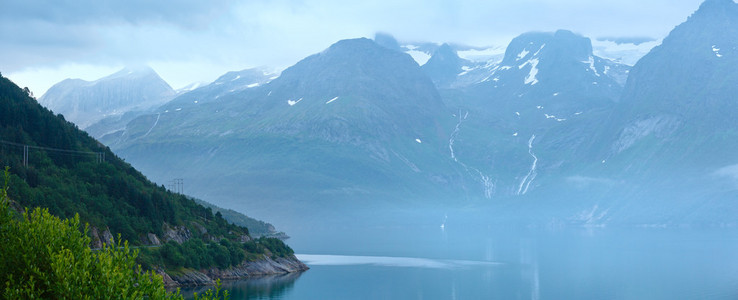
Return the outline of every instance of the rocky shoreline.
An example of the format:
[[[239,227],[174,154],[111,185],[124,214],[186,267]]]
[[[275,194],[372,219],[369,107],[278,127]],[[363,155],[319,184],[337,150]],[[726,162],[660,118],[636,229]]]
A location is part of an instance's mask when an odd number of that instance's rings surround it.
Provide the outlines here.
[[[254,261],[244,262],[238,266],[223,270],[215,268],[203,270],[188,270],[183,273],[174,273],[170,274],[163,270],[156,271],[163,277],[165,286],[170,288],[179,287],[186,287],[214,285],[216,280],[236,280],[259,276],[291,273],[304,271],[310,268],[293,256],[286,258],[279,258],[273,259],[266,255],[262,259]]]

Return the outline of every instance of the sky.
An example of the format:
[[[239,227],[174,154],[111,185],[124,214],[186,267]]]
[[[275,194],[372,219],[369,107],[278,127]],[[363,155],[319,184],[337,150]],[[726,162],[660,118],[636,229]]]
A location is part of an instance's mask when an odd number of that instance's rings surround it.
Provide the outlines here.
[[[67,78],[95,80],[130,65],[150,65],[175,89],[194,82],[210,82],[226,72],[255,67],[266,67],[276,71],[291,66],[308,55],[319,52],[342,38],[373,37],[376,32],[390,33],[401,41],[451,42],[475,46],[506,46],[511,39],[524,32],[567,29],[594,39],[602,37],[647,37],[660,40],[698,8],[702,0],[454,0],[385,0],[363,1],[328,0],[79,0],[0,0],[0,72],[22,87],[28,87],[39,97],[55,83]]]

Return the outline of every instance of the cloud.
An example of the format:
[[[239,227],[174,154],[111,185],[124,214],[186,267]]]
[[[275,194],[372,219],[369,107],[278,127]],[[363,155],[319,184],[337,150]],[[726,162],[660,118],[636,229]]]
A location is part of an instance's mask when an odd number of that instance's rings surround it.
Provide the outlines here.
[[[0,12],[0,71],[4,74],[22,73],[29,70],[56,69],[66,65],[105,65],[146,64],[172,66],[177,64],[205,66],[206,70],[190,70],[190,82],[212,80],[211,75],[204,77],[199,73],[211,74],[264,65],[284,68],[311,54],[321,51],[340,39],[372,36],[378,31],[391,33],[401,41],[448,42],[481,46],[504,46],[514,37],[526,31],[569,29],[589,37],[610,36],[652,36],[660,38],[694,11],[702,0],[687,0],[683,1],[655,0],[644,3],[639,0],[522,0],[518,1],[488,0],[392,0],[362,1],[325,0],[59,0],[4,0]],[[169,82],[174,86],[183,85],[187,82]],[[79,77],[84,75],[70,73],[68,77]],[[35,83],[19,83],[31,86]]]

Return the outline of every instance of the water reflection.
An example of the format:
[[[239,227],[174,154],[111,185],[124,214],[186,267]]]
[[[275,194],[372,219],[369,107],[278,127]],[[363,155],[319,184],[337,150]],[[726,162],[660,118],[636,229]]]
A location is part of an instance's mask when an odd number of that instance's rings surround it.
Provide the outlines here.
[[[262,279],[229,283],[226,287],[232,290],[233,299],[275,299],[288,300],[334,299],[600,299],[738,299],[738,230],[682,230],[597,229],[539,230],[535,229],[499,230],[461,228],[448,224],[442,231],[435,222],[433,226],[392,231],[385,229],[357,229],[348,234],[328,231],[325,239],[312,239],[313,244],[294,243],[299,251],[324,254],[297,255],[312,268],[296,281],[298,275],[269,277]]]
[[[293,289],[295,281],[303,274],[300,272],[293,273],[267,276],[257,277],[241,280],[223,282],[222,288],[228,290],[232,299],[247,299],[251,300],[264,299],[282,299],[284,295]],[[196,288],[185,288],[180,291],[186,298],[191,299],[196,291],[199,294],[208,289],[208,287],[200,287]]]

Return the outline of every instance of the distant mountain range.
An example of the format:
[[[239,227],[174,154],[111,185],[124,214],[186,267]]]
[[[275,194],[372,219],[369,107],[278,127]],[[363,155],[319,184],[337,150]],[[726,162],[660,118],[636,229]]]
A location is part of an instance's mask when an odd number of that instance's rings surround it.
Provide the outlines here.
[[[666,39],[631,67],[623,57],[600,57],[596,53],[631,56],[658,42],[651,40],[597,41],[594,48],[590,39],[565,30],[521,34],[506,47],[477,48],[452,44],[402,43],[385,33],[374,38],[341,41],[274,76],[255,69],[229,73],[210,84],[179,95],[167,103],[137,114],[101,136],[101,140],[158,183],[179,177],[198,184],[191,190],[195,196],[211,199],[225,208],[248,209],[265,218],[281,220],[330,211],[346,211],[390,205],[442,205],[491,207],[495,218],[603,226],[609,224],[732,224],[738,163],[735,127],[738,55],[738,4],[730,0],[708,0],[684,23],[676,27]],[[602,50],[603,42],[621,45],[630,44],[637,48]]]

